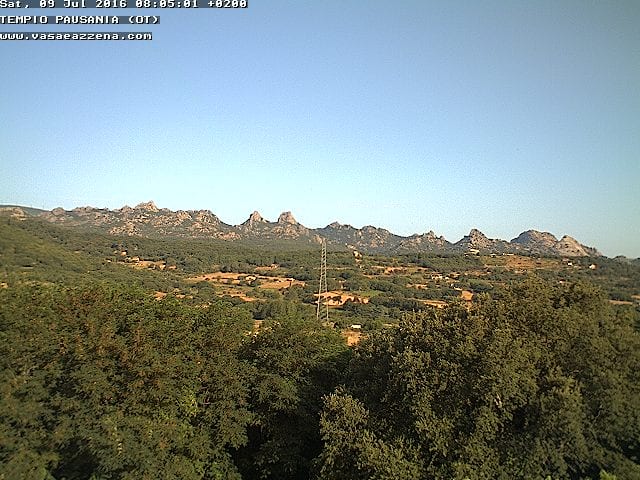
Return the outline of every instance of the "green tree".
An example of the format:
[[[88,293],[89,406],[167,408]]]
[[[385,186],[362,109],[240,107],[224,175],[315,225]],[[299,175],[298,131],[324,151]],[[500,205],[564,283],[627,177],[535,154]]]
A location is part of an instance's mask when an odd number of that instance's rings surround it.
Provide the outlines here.
[[[443,311],[426,311],[406,317],[398,329],[380,332],[359,347],[351,364],[347,391],[328,401],[323,414],[324,451],[320,457],[321,478],[355,478],[352,472],[368,472],[361,478],[379,478],[375,459],[364,454],[363,440],[389,449],[388,465],[410,463],[420,474],[418,478],[498,479],[519,478],[595,478],[603,468],[622,478],[640,478],[638,439],[640,435],[640,339],[627,317],[616,315],[598,290],[584,284],[552,287],[534,278],[492,296],[482,296],[472,308],[458,303]],[[353,433],[342,435],[343,422],[352,422]],[[392,447],[402,444],[405,457],[399,456]],[[335,460],[337,450],[351,453]],[[353,419],[344,405],[352,405]]]
[[[318,478],[325,480],[358,480],[362,479],[389,480],[411,480],[420,478],[423,468],[418,457],[419,451],[401,436],[395,437],[390,443],[380,438],[369,427],[369,413],[361,402],[339,389],[335,394],[326,397],[320,424],[322,436],[325,446],[317,461]]]
[[[20,478],[146,478],[240,478],[228,452],[246,443],[246,426],[253,420],[247,406],[249,368],[236,356],[251,321],[246,312],[243,318],[225,304],[214,305],[205,310],[188,308],[171,299],[156,302],[150,295],[105,287],[94,287],[77,289],[13,286],[0,292],[0,353],[2,372],[0,379],[0,469],[7,479]]]
[[[331,392],[341,382],[348,360],[349,352],[342,338],[336,333],[320,326],[315,320],[305,320],[293,315],[282,315],[264,323],[260,330],[246,346],[242,357],[254,367],[251,398],[251,407],[256,416],[256,422],[249,430],[250,443],[244,448],[239,450],[236,457],[244,478],[302,479],[309,478],[309,470],[312,460],[320,451],[321,443],[318,425],[323,396]]]

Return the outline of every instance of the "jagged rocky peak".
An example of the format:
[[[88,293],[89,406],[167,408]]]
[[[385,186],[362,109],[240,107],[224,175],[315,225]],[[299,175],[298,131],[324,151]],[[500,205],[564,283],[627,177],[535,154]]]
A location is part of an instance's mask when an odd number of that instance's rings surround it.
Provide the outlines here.
[[[430,231],[424,234],[414,236],[417,238],[420,238],[429,242],[432,242],[444,245],[445,244],[449,244],[449,243],[443,235],[438,236],[433,230],[430,230]]]
[[[394,250],[400,252],[425,251],[444,251],[449,249],[452,245],[442,236],[438,237],[433,231],[421,234],[414,234],[408,237],[400,238],[398,245]]]
[[[240,228],[248,229],[252,229],[254,227],[261,225],[265,225],[269,223],[262,217],[258,211],[254,211],[249,217],[246,221],[239,225]]]
[[[461,240],[456,243],[458,245],[465,245],[469,247],[478,248],[484,248],[491,245],[492,241],[478,229],[472,228],[468,235],[464,236]]]
[[[158,208],[153,201],[148,201],[150,202],[144,202],[139,204],[134,207],[134,210],[143,210],[153,212],[158,212],[159,210]]]
[[[588,256],[589,254],[585,248],[576,240],[568,235],[564,235],[557,243],[555,247],[559,254],[567,256]]]
[[[459,241],[454,244],[458,249],[472,249],[485,251],[489,251],[496,249],[499,251],[503,251],[508,248],[508,243],[502,240],[490,239],[480,231],[474,228],[470,232],[467,236],[465,236]]]
[[[478,230],[478,229],[472,228],[468,236],[472,241],[475,240],[483,240],[488,239],[485,234]]]
[[[207,209],[201,209],[197,210],[188,210],[188,212],[196,215],[211,216],[215,216],[211,210]]]
[[[325,227],[325,229],[342,230],[354,230],[356,229],[349,224],[342,224],[337,221],[334,221]]]
[[[195,211],[188,211],[191,215],[197,222],[201,222],[206,223],[219,225],[221,223],[218,217],[209,210],[207,209],[202,209]]]
[[[261,216],[261,215],[258,211],[254,211],[249,217],[248,222],[251,223],[263,223],[267,221]]]
[[[517,237],[511,240],[511,242],[526,246],[535,244],[536,245],[541,245],[547,247],[553,247],[559,240],[552,234],[548,232],[542,232],[535,230],[528,230],[523,232]]]
[[[288,211],[280,214],[277,223],[284,224],[288,224],[297,225],[298,223],[295,219],[290,211]]]
[[[360,229],[362,233],[369,234],[376,234],[380,233],[385,234],[391,233],[388,230],[370,225],[365,225],[367,226],[364,226]]]
[[[437,240],[438,241],[445,241],[446,239],[442,236],[437,236],[433,230],[430,230],[429,232],[418,234],[419,233],[413,234],[409,237],[405,237],[408,239],[412,239],[433,241]]]
[[[579,244],[576,239],[568,235],[564,235],[559,241],[561,242],[565,242],[569,244]]]
[[[77,213],[88,213],[92,212],[97,209],[93,207],[89,206],[84,206],[80,207],[77,207],[72,210],[72,212]]]
[[[422,235],[425,238],[432,240],[437,240],[439,241],[446,242],[446,238],[442,235],[438,236],[433,230],[430,230],[430,231]]]
[[[141,235],[195,238],[218,238],[228,240],[247,238],[276,239],[295,239],[318,243],[324,238],[333,245],[347,245],[364,252],[410,252],[431,251],[469,253],[519,253],[570,257],[575,256],[603,256],[597,249],[581,244],[567,234],[559,240],[550,233],[531,229],[523,232],[509,243],[499,239],[491,239],[475,228],[455,244],[450,243],[442,236],[438,236],[432,231],[407,237],[396,235],[385,229],[369,225],[359,228],[336,221],[323,228],[310,229],[298,223],[290,211],[281,213],[276,222],[267,221],[255,210],[243,224],[235,226],[225,224],[209,210],[172,211],[166,208],[159,209],[153,201],[138,204],[133,208],[126,205],[116,211],[105,208],[79,207],[68,211],[58,207],[50,211],[10,205],[0,205],[0,215],[10,215],[22,218],[26,216],[36,216],[50,222],[63,224],[70,227],[89,227],[119,235]]]

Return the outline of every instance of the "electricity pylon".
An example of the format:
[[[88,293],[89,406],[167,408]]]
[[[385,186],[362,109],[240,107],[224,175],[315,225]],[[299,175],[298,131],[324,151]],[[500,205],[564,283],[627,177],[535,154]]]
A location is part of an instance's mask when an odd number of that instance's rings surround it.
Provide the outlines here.
[[[329,318],[328,299],[327,276],[327,256],[326,239],[322,239],[322,246],[321,261],[319,281],[319,287],[317,303],[317,320],[320,321],[321,317],[324,317],[324,321],[328,322]],[[325,311],[322,313],[322,307],[323,301],[324,299]]]

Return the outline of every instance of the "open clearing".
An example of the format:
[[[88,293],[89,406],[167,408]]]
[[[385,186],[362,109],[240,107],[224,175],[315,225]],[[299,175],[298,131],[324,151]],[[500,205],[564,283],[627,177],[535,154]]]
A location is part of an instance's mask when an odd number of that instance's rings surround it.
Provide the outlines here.
[[[238,285],[245,284],[250,285],[255,284],[258,288],[282,290],[297,285],[304,287],[306,283],[290,277],[267,276],[259,275],[255,275],[240,273],[216,272],[203,274],[185,279],[190,282],[196,283],[204,281],[220,284],[231,285]]]
[[[348,346],[352,346],[358,344],[362,338],[363,334],[360,330],[346,329],[342,330],[341,334],[346,341]]]
[[[334,290],[324,293],[320,295],[323,299],[323,305],[327,305],[331,307],[336,307],[344,305],[349,300],[356,303],[360,303],[365,304],[369,302],[369,298],[365,297],[358,296],[353,294],[348,294],[341,291]],[[318,298],[318,294],[314,294],[314,297]]]

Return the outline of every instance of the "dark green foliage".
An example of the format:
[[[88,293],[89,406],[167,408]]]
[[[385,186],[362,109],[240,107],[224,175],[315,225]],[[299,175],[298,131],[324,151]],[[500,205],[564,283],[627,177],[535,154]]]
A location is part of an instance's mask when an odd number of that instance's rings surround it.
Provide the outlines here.
[[[336,393],[327,397],[320,424],[325,446],[317,462],[319,470],[318,477],[329,480],[357,480],[361,479],[390,480],[411,480],[420,478],[422,471],[418,457],[419,451],[399,437],[390,441],[384,440],[371,429],[369,413],[359,401],[340,390]]]
[[[251,400],[258,421],[249,430],[250,443],[245,448],[238,451],[237,459],[245,478],[297,479],[308,478],[311,461],[320,451],[322,446],[318,426],[323,396],[331,392],[342,379],[350,353],[343,341],[337,334],[317,324],[315,319],[306,321],[284,314],[262,325],[260,332],[246,346],[242,356],[254,367]]]
[[[0,283],[0,313],[0,479],[178,478],[183,479],[383,479],[640,478],[640,317],[637,304],[609,305],[607,298],[630,301],[640,292],[638,264],[606,259],[576,259],[573,267],[539,271],[544,280],[515,281],[524,275],[498,268],[484,268],[482,258],[423,254],[398,258],[367,257],[356,265],[350,252],[331,252],[330,287],[349,289],[369,303],[350,302],[331,312],[331,321],[345,328],[356,322],[371,339],[350,350],[336,332],[315,321],[318,258],[307,251],[287,252],[283,246],[203,240],[123,238],[65,229],[33,220],[0,219]],[[249,304],[235,297],[221,302],[217,284],[188,282],[185,277],[217,269],[250,273],[258,266],[271,266],[265,275],[292,276],[308,283],[279,291],[259,289],[248,281],[243,290],[260,300]],[[135,270],[123,264],[119,251],[179,267],[174,271]],[[446,299],[454,304],[443,311],[424,310],[426,299]],[[471,289],[477,294],[472,304],[456,303],[459,288]],[[415,265],[454,275],[438,279],[423,277]],[[152,299],[155,290],[187,294],[185,298]],[[380,274],[380,266],[400,266],[414,265],[394,275]],[[258,333],[251,334],[253,318],[263,321]],[[596,281],[602,291],[580,280]],[[429,285],[415,288],[425,278]]]
[[[484,298],[476,307],[452,306],[442,312],[426,312],[407,317],[395,331],[382,332],[360,347],[350,369],[349,389],[327,398],[321,426],[325,445],[321,458],[321,478],[430,478],[568,478],[595,478],[602,468],[622,478],[640,478],[640,339],[627,318],[614,313],[598,291],[582,283],[554,289],[535,279],[503,292],[500,298]],[[377,458],[381,451],[387,452],[386,460]]]
[[[256,305],[254,313],[254,318],[258,320],[262,320],[270,318],[287,317],[285,316],[293,317],[297,316],[302,317],[308,316],[311,312],[310,307],[299,302],[278,298],[271,300],[267,300]]]
[[[129,292],[109,287],[70,288],[13,285],[0,291],[0,478],[82,479],[95,478],[239,479],[241,471],[246,478],[308,478],[310,464],[322,447],[318,424],[323,396],[331,392],[341,380],[350,353],[340,336],[310,320],[300,320],[297,312],[273,312],[274,319],[264,324],[259,335],[248,336],[252,323],[246,308],[216,302],[205,308],[187,307],[171,297],[158,301],[140,291]]]
[[[116,285],[133,285],[150,290],[172,291],[173,285],[181,285],[181,280],[172,273],[147,270],[134,272],[131,268],[117,262],[117,257],[113,255],[113,238],[93,233],[85,233],[72,230],[61,229],[47,223],[34,220],[18,221],[0,217],[0,281],[15,280],[30,280],[74,285],[92,283],[97,281],[110,283]]]
[[[246,443],[246,425],[254,419],[247,405],[249,368],[235,356],[248,328],[249,318],[241,319],[222,305],[195,312],[173,301],[157,302],[146,295],[101,288],[78,290],[51,288],[11,287],[0,292],[0,356],[1,360],[0,439],[0,469],[7,479],[28,478],[88,478],[92,475],[102,478],[232,478],[238,475],[227,451]]]

